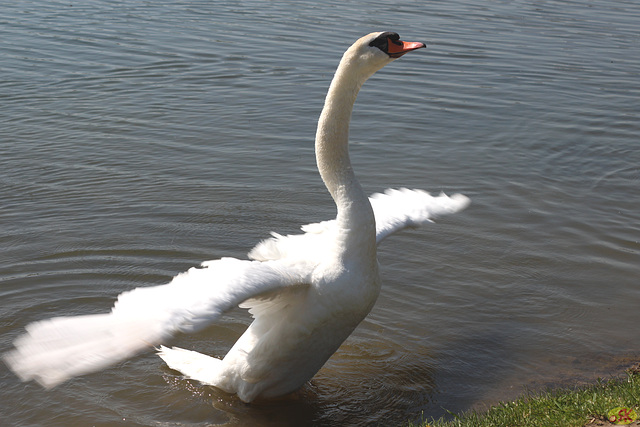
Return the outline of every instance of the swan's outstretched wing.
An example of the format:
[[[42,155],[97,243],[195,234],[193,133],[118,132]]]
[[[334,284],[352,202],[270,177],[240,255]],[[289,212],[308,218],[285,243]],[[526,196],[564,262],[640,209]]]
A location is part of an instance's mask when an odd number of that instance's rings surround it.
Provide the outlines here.
[[[14,342],[15,349],[2,356],[5,362],[23,381],[34,379],[46,387],[52,387],[72,377],[100,370],[130,357],[147,348],[161,344],[177,332],[194,332],[208,325],[223,313],[250,298],[285,287],[306,284],[312,268],[300,263],[282,260],[265,262],[239,260],[232,258],[224,258],[203,263],[203,268],[193,268],[177,276],[169,283],[165,285],[135,289],[121,294],[110,313],[71,317],[61,317],[33,323],[27,326],[27,332]]]
[[[376,224],[376,240],[378,244],[389,235],[405,228],[415,227],[431,221],[436,217],[457,212],[467,207],[470,203],[470,199],[462,194],[456,194],[449,196],[443,193],[437,196],[432,196],[428,192],[421,190],[401,188],[403,189],[389,189],[382,193],[376,193],[370,196],[369,200],[374,212]],[[263,242],[251,251],[250,256],[256,253],[269,252],[263,249],[270,249],[272,254],[276,252],[270,246],[276,243],[282,252],[296,253],[287,246],[293,246],[304,236],[319,236],[331,232],[335,226],[335,219],[322,222],[304,225],[301,229],[308,234],[286,236],[274,235],[274,238]],[[256,256],[256,259],[276,259],[282,255],[278,254],[277,256]]]
[[[369,199],[375,214],[376,224],[376,239],[378,244],[389,235],[405,228],[416,227],[443,215],[455,213],[467,207],[470,202],[469,198],[460,194],[455,194],[450,197],[443,193],[435,197],[422,190],[412,190],[404,188],[402,189],[390,189],[382,193],[373,194]]]

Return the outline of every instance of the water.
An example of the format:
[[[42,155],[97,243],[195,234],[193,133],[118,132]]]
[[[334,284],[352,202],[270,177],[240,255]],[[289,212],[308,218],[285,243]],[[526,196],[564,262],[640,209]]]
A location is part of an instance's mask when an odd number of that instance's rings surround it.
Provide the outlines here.
[[[640,5],[630,1],[535,1],[359,2],[57,1],[32,0],[3,3],[0,17],[0,349],[6,350],[27,323],[52,316],[105,312],[124,289],[160,284],[201,261],[222,256],[241,257],[271,230],[294,233],[300,224],[332,218],[335,210],[315,170],[312,147],[315,124],[329,80],[344,49],[361,35],[378,30],[396,30],[406,40],[425,41],[429,49],[410,54],[381,71],[363,87],[352,120],[352,160],[367,193],[400,186],[467,194],[474,202],[468,210],[427,227],[393,236],[379,248],[385,286],[374,310],[316,377],[296,395],[270,404],[247,405],[216,390],[179,377],[150,352],[102,372],[75,379],[50,391],[22,382],[1,365],[0,416],[3,425],[387,425],[485,406],[552,383],[574,384],[619,372],[639,355],[640,200],[640,120]],[[222,356],[251,320],[239,309],[205,332],[177,338],[173,344]]]

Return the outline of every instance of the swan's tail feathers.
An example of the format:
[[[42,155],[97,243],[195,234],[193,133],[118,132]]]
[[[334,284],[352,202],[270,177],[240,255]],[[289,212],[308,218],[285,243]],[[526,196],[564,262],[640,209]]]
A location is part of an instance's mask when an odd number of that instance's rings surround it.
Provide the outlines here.
[[[4,361],[23,381],[34,380],[46,388],[52,388],[72,377],[100,370],[131,357],[151,346],[158,344],[166,336],[148,319],[124,319],[111,313],[107,314],[55,318],[31,324],[27,327],[27,332],[14,342],[15,349],[1,356]]]
[[[375,214],[376,222],[376,239],[379,243],[390,234],[409,227],[415,227],[431,221],[435,218],[444,215],[455,213],[464,209],[470,204],[470,199],[462,194],[456,194],[449,196],[443,193],[437,196],[432,196],[427,191],[402,188],[386,190],[383,194],[379,193],[374,194],[369,198]]]
[[[158,356],[161,357],[170,368],[180,372],[187,377],[209,385],[217,385],[222,360],[202,354],[197,352],[176,347],[168,348],[162,345],[158,351]]]

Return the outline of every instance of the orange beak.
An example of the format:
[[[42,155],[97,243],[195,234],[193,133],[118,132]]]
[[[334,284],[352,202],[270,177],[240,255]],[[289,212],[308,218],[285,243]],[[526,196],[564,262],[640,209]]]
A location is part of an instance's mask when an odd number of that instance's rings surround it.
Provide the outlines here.
[[[388,55],[394,58],[398,58],[408,52],[421,48],[426,48],[425,44],[421,42],[407,42],[399,40],[391,40],[389,37],[388,42]]]

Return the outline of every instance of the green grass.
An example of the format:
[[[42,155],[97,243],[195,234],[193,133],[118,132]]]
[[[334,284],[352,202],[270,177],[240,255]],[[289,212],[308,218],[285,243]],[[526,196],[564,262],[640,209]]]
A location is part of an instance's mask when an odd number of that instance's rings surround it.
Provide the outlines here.
[[[594,419],[603,420],[607,418],[608,411],[617,407],[625,407],[633,409],[640,414],[640,375],[629,373],[627,378],[614,379],[607,381],[600,381],[594,385],[587,387],[557,390],[550,390],[545,392],[528,394],[513,402],[501,403],[492,407],[486,412],[471,412],[460,415],[452,414],[453,419],[446,421],[442,419],[424,423],[421,427],[499,427],[503,426],[542,427],[556,426],[571,427],[584,426]]]

